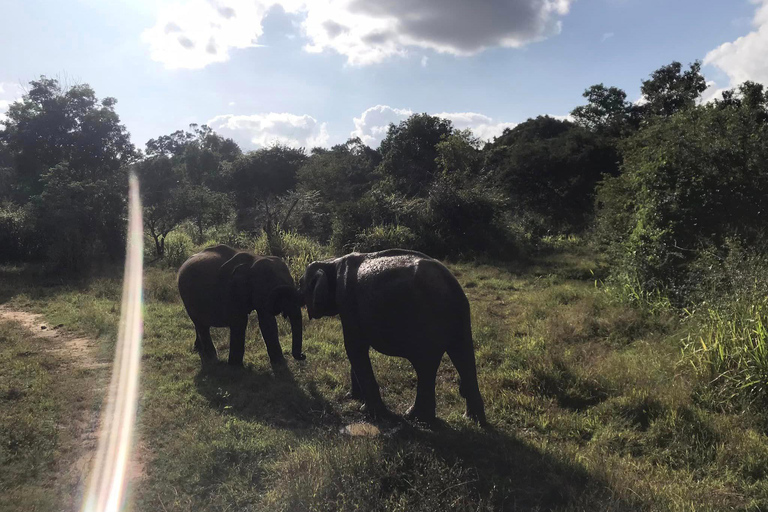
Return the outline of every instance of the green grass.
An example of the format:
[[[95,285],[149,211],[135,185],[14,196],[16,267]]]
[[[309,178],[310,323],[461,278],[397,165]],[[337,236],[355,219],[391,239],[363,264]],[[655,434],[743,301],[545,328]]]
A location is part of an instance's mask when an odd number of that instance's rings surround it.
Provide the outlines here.
[[[764,412],[730,412],[701,400],[701,388],[709,384],[681,348],[691,326],[674,314],[621,301],[601,287],[605,267],[584,247],[568,239],[528,264],[450,263],[470,299],[480,384],[491,426],[484,430],[464,419],[457,374],[446,357],[439,371],[437,386],[439,424],[432,428],[404,422],[379,425],[382,433],[375,437],[352,437],[341,432],[345,425],[365,420],[357,402],[343,399],[349,387],[349,368],[338,318],[305,321],[305,362],[289,361],[286,371],[272,371],[256,326],[249,329],[245,369],[233,370],[223,364],[204,370],[192,348],[195,333],[178,299],[173,272],[162,268],[147,269],[140,434],[147,454],[146,475],[134,492],[135,510],[441,510],[765,510],[768,506],[768,447]],[[14,292],[0,286],[12,304],[45,312],[54,319],[103,337],[108,346],[117,321],[118,279],[99,279],[74,285],[41,287],[39,278],[20,275]],[[374,353],[373,364],[386,404],[401,416],[415,397],[415,375],[408,362]],[[213,330],[221,360],[227,355],[227,331]],[[280,320],[281,340],[288,349],[289,326]]]

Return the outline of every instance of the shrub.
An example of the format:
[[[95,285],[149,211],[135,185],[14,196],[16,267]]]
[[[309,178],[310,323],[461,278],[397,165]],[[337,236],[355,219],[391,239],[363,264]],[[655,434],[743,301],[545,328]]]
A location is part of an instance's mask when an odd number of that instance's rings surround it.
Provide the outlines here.
[[[401,248],[408,249],[413,247],[416,240],[414,233],[407,226],[387,225],[381,225],[365,229],[357,234],[354,245],[354,251],[367,252],[373,252],[391,248]]]
[[[768,158],[768,128],[745,108],[733,107],[702,106],[654,121],[625,142],[623,174],[603,182],[598,195],[598,234],[607,244],[613,261],[615,278],[639,282],[644,290],[662,289],[679,304],[689,299],[687,284],[693,263],[706,251],[724,246],[729,238],[752,244],[760,240],[768,227],[768,173],[764,163]]]
[[[165,261],[168,266],[172,268],[178,268],[194,253],[194,245],[190,236],[182,232],[170,232],[166,238],[165,243]]]
[[[20,206],[10,203],[0,205],[0,261],[19,261],[36,259],[40,257],[41,240],[35,230],[34,219],[30,205]]]
[[[433,184],[423,208],[419,209],[415,231],[422,247],[431,254],[437,256],[459,256],[471,254],[489,254],[493,256],[509,255],[514,246],[504,213],[504,200],[492,190],[478,185],[462,188],[453,185],[449,180],[441,179]]]

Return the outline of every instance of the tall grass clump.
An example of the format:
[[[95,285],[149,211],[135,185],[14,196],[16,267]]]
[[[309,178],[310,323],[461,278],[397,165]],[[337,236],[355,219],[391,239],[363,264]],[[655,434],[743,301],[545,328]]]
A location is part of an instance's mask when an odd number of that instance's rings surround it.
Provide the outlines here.
[[[263,232],[255,241],[254,250],[256,254],[280,256],[285,260],[294,278],[298,280],[306,268],[311,262],[323,259],[331,256],[329,249],[310,238],[291,231],[285,231],[278,228],[272,235]]]
[[[166,264],[171,268],[178,268],[194,253],[194,244],[192,238],[184,232],[179,231],[175,231],[168,234],[165,240],[165,252],[164,256]]]
[[[763,404],[768,403],[768,299],[764,299],[751,303],[735,303],[731,309],[726,311],[711,309],[707,311],[703,326],[697,340],[696,361],[700,370],[714,387],[721,403],[744,400],[750,403],[757,401]]]

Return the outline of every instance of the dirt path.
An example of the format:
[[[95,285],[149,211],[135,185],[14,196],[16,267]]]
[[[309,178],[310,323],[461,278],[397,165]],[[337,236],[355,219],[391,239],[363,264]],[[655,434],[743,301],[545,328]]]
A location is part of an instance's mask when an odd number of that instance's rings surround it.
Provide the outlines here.
[[[95,372],[98,377],[93,381],[89,381],[90,390],[95,400],[102,396],[101,408],[92,407],[94,402],[85,401],[78,410],[79,414],[71,420],[71,425],[62,426],[71,430],[75,434],[77,447],[76,452],[66,458],[63,470],[67,474],[63,477],[76,489],[78,498],[83,495],[89,470],[97,450],[99,427],[100,411],[105,409],[107,399],[106,394],[109,378],[108,370],[111,366],[110,362],[100,361],[97,356],[99,345],[94,339],[73,335],[66,330],[64,325],[50,325],[41,314],[15,310],[0,304],[0,321],[18,322],[37,338],[47,340],[51,343],[47,348],[61,363],[62,370],[68,373]],[[146,451],[140,442],[137,442],[129,469],[129,480],[133,485],[142,478]]]

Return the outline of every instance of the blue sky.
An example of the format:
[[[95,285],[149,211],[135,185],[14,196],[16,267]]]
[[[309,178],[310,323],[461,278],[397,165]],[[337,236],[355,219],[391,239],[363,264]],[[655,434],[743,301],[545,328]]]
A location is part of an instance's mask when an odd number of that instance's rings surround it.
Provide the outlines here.
[[[631,100],[639,99],[640,80],[662,65],[677,59],[685,64],[702,58],[705,75],[712,83],[706,96],[747,79],[768,83],[768,0],[272,0],[76,1],[6,1],[1,4],[0,113],[20,92],[19,86],[42,74],[92,85],[100,97],[117,97],[117,111],[140,148],[148,139],[197,123],[208,123],[249,150],[276,141],[302,146],[331,145],[358,134],[375,147],[389,122],[396,122],[414,111],[446,115],[460,128],[470,127],[484,139],[539,113],[562,116],[584,101],[580,94],[590,85],[601,82],[625,88]]]

